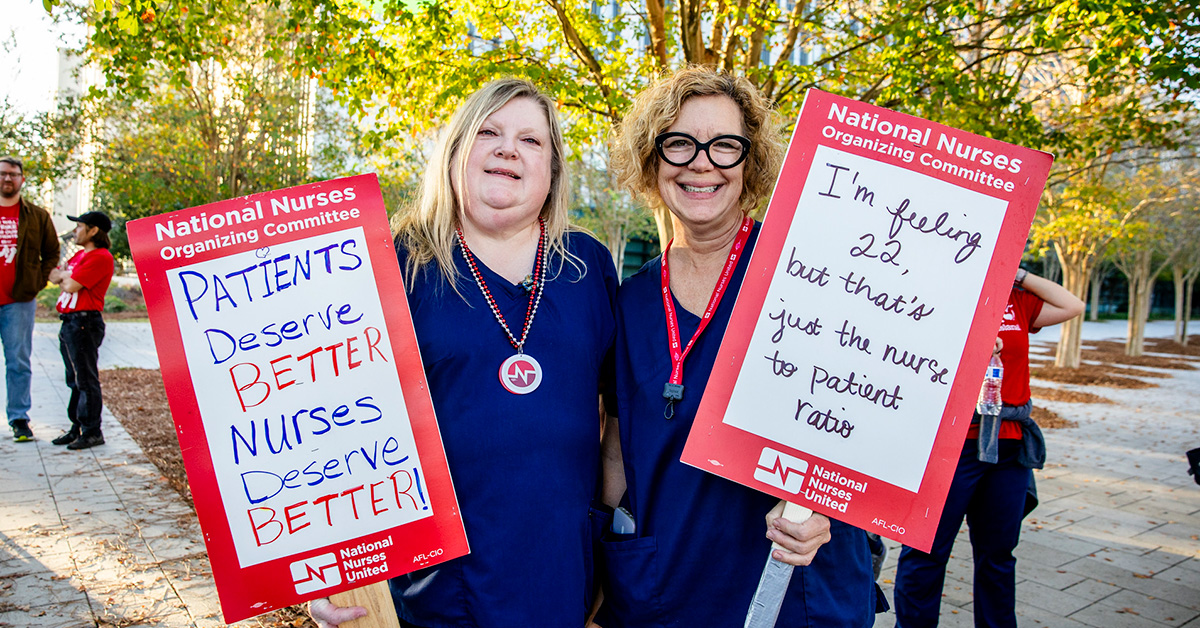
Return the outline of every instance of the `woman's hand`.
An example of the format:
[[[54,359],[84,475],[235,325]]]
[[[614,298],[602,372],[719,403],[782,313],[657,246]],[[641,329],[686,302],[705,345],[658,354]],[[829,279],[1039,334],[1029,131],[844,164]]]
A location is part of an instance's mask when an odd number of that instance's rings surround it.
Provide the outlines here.
[[[337,628],[340,623],[354,620],[367,616],[366,608],[356,606],[352,607],[340,607],[333,604],[329,598],[320,598],[309,602],[309,614],[316,622],[319,628]]]
[[[784,549],[773,549],[772,556],[776,559],[793,566],[805,566],[811,563],[820,547],[831,539],[829,519],[824,515],[813,513],[805,522],[793,522],[781,517],[786,503],[782,501],[766,515],[766,521],[768,529],[767,538]]]

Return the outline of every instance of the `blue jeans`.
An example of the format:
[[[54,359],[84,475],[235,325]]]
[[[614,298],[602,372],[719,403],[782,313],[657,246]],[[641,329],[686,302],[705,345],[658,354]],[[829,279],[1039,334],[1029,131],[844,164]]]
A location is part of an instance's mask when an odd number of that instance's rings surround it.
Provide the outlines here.
[[[31,407],[31,354],[36,302],[32,301],[20,302],[0,306],[0,342],[3,346],[6,370],[7,416],[10,425],[17,420],[28,420],[28,413]]]
[[[86,436],[101,436],[102,395],[98,369],[98,351],[105,334],[105,325],[100,311],[79,311],[60,315],[62,322],[59,335],[61,352],[65,368],[65,380],[71,391],[68,407],[68,414],[72,424],[71,431]]]
[[[1016,628],[1015,607],[1015,559],[1013,552],[1018,543],[1027,487],[1031,476],[1030,470],[1017,463],[1022,442],[1015,440],[1000,440],[998,464],[979,462],[977,441],[972,439],[965,442],[930,553],[904,547],[900,555],[894,592],[897,628],[932,628],[937,626],[946,568],[957,533],[965,516],[967,520],[974,561],[974,625],[979,628]]]

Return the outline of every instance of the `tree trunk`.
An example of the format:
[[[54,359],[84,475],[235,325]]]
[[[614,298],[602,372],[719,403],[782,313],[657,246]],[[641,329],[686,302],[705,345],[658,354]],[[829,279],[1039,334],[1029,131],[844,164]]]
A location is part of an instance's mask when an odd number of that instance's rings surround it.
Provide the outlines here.
[[[664,207],[660,206],[653,209],[652,211],[657,228],[659,240],[659,247],[661,251],[665,251],[668,243],[673,239],[673,225],[670,212]]]
[[[625,225],[615,225],[609,229],[607,246],[613,259],[619,278],[623,268],[626,246]]]
[[[1194,291],[1194,287],[1197,277],[1199,271],[1194,271],[1189,274],[1186,283],[1185,313],[1182,334],[1183,338],[1182,343],[1185,347],[1188,343],[1188,338],[1187,327],[1192,309]]]
[[[1101,290],[1105,273],[1101,273],[1101,267],[1099,264],[1090,274],[1089,284],[1090,288],[1090,301],[1088,319],[1094,322],[1099,321],[1098,317],[1100,302]]]
[[[1174,340],[1180,344],[1185,344],[1186,336],[1186,321],[1190,313],[1184,306],[1185,298],[1185,284],[1184,269],[1177,265],[1172,265],[1172,275],[1174,291]]]
[[[1078,368],[1081,363],[1081,333],[1083,317],[1077,316],[1061,324],[1060,340],[1055,358],[1055,367]],[[1088,260],[1086,258],[1079,260],[1066,260],[1061,266],[1063,278],[1062,285],[1074,295],[1081,298],[1087,294],[1089,271]]]
[[[1051,248],[1047,253],[1043,260],[1043,271],[1042,276],[1047,279],[1054,282],[1059,282],[1059,277],[1062,266],[1062,261],[1054,248]],[[1082,299],[1086,298],[1086,294],[1077,294]]]
[[[1150,301],[1149,297],[1152,290],[1154,281],[1150,269],[1152,253],[1147,250],[1134,252],[1132,259],[1132,263],[1127,269],[1129,308],[1125,349],[1125,355],[1133,357],[1141,356],[1144,351],[1144,338],[1145,324],[1148,318]]]

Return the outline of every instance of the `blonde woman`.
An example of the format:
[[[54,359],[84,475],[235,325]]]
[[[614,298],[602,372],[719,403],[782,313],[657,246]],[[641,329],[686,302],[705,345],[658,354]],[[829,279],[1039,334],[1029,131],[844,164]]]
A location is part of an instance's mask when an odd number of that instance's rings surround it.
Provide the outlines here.
[[[742,626],[773,540],[782,545],[774,557],[800,567],[795,570],[776,625],[780,627],[861,628],[873,625],[877,599],[865,532],[816,514],[803,523],[783,520],[780,500],[683,464],[680,459],[761,226],[748,215],[770,195],[785,148],[777,120],[762,95],[745,79],[701,67],[690,67],[664,78],[637,96],[612,145],[612,166],[625,186],[654,206],[669,209],[675,236],[665,252],[623,283],[618,295],[615,377],[624,478],[606,466],[606,497],[622,493],[611,484],[628,482],[623,503],[635,522],[633,534],[609,534],[603,542],[607,573],[604,606],[596,621],[605,628],[678,627],[734,628]],[[606,463],[615,458],[609,439],[606,433]],[[690,346],[686,354],[672,348]]]
[[[468,98],[453,116],[438,145],[416,201],[395,224],[397,254],[406,279],[407,296],[471,551],[469,555],[389,581],[402,625],[421,628],[583,626],[591,603],[592,571],[589,504],[598,483],[600,426],[598,400],[601,367],[615,336],[613,309],[617,279],[611,255],[597,240],[568,226],[568,184],[561,132],[553,102],[526,81],[507,78],[490,83]],[[321,600],[311,610],[324,627],[361,616],[366,611],[335,607]]]

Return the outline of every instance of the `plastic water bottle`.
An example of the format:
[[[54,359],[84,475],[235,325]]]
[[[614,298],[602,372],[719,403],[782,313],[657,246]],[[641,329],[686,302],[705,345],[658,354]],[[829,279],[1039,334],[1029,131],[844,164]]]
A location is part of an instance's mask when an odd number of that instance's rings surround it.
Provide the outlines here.
[[[981,415],[999,416],[1002,407],[1001,388],[1003,374],[1003,365],[998,354],[993,353],[987,369],[984,381],[980,392],[976,411]]]

